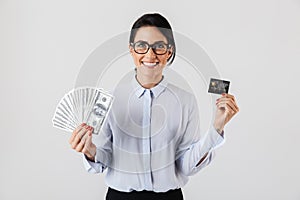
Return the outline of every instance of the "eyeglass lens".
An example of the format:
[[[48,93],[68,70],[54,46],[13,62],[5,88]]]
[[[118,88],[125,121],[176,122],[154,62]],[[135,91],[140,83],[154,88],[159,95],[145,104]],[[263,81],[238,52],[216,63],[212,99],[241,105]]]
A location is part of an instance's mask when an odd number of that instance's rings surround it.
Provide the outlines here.
[[[134,49],[136,53],[143,54],[147,53],[150,47],[151,47],[155,54],[161,55],[166,53],[168,48],[167,43],[166,45],[163,41],[157,42],[151,45],[146,42],[142,41],[137,41],[139,42],[134,43]]]

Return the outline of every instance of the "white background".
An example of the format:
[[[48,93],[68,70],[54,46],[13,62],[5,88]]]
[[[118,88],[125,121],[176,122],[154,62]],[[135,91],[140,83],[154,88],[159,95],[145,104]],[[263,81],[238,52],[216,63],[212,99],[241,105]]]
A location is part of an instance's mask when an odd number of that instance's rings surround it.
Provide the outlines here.
[[[212,164],[191,178],[183,190],[186,199],[233,200],[263,199],[268,200],[300,200],[300,158],[299,99],[300,95],[298,74],[300,70],[300,0],[261,0],[241,1],[237,0],[189,1],[127,1],[82,1],[0,0],[0,89],[1,93],[0,104],[1,141],[0,150],[1,161],[0,182],[0,200],[29,199],[33,200],[44,199],[54,200],[74,199],[104,199],[106,188],[103,174],[98,175],[88,174],[83,168],[81,155],[70,149],[68,142],[70,135],[52,127],[51,119],[56,105],[62,96],[73,87],[82,64],[91,52],[105,41],[118,34],[129,30],[132,24],[138,17],[147,12],[159,12],[168,18],[174,30],[184,34],[203,47],[214,62],[222,76],[232,82],[230,92],[236,96],[240,111],[226,127],[227,143],[218,150],[216,158]]]

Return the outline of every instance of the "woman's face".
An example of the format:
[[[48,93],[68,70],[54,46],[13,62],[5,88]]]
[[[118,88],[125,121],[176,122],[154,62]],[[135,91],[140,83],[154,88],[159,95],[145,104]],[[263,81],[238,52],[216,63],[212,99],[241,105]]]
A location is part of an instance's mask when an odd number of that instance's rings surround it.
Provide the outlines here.
[[[165,54],[161,55],[156,55],[152,49],[151,47],[146,54],[139,54],[135,52],[132,46],[130,46],[130,52],[133,58],[135,64],[137,68],[137,74],[140,75],[138,74],[145,76],[149,78],[154,78],[158,77],[162,75],[163,68],[166,66],[168,58],[172,55],[172,52],[170,48]],[[138,41],[142,41],[146,42],[151,45],[157,42],[163,41],[166,45],[168,43],[166,38],[156,27],[146,26],[138,29],[138,31],[137,31],[134,39],[134,43]]]

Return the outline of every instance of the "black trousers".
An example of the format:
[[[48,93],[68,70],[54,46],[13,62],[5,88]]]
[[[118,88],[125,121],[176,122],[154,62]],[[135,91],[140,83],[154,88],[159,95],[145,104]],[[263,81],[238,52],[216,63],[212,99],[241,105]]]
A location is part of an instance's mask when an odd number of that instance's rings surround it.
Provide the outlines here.
[[[157,193],[152,191],[140,191],[124,192],[118,191],[113,189],[109,187],[107,192],[106,199],[107,200],[183,200],[183,196],[182,191],[181,189],[170,190],[166,192],[161,192]]]

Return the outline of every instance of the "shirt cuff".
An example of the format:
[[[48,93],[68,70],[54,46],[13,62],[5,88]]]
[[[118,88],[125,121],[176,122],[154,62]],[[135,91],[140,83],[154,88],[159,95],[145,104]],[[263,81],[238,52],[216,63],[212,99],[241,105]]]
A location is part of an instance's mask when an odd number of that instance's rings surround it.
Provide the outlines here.
[[[203,156],[207,153],[207,155],[203,161],[198,165],[197,165],[199,161],[200,161],[202,157],[200,159],[199,157],[196,161],[197,164],[195,165],[194,169],[197,170],[197,168],[202,168],[202,167],[207,165],[214,157],[214,150],[218,148],[224,144],[226,139],[224,129],[221,134],[217,132],[217,130],[213,127],[211,127],[208,131],[203,140],[201,140],[201,142],[194,144],[197,145],[193,148],[201,148],[203,153]]]
[[[98,162],[94,162],[88,159],[85,154],[81,154],[83,155],[83,160],[84,168],[85,168],[87,172],[96,174],[97,173],[103,173],[103,172],[105,169],[106,168],[102,163]]]
[[[214,149],[219,148],[221,146],[225,143],[226,139],[225,131],[223,130],[222,129],[222,133],[220,133],[212,126],[209,131],[207,135],[208,138],[207,139],[211,142],[213,150]]]

